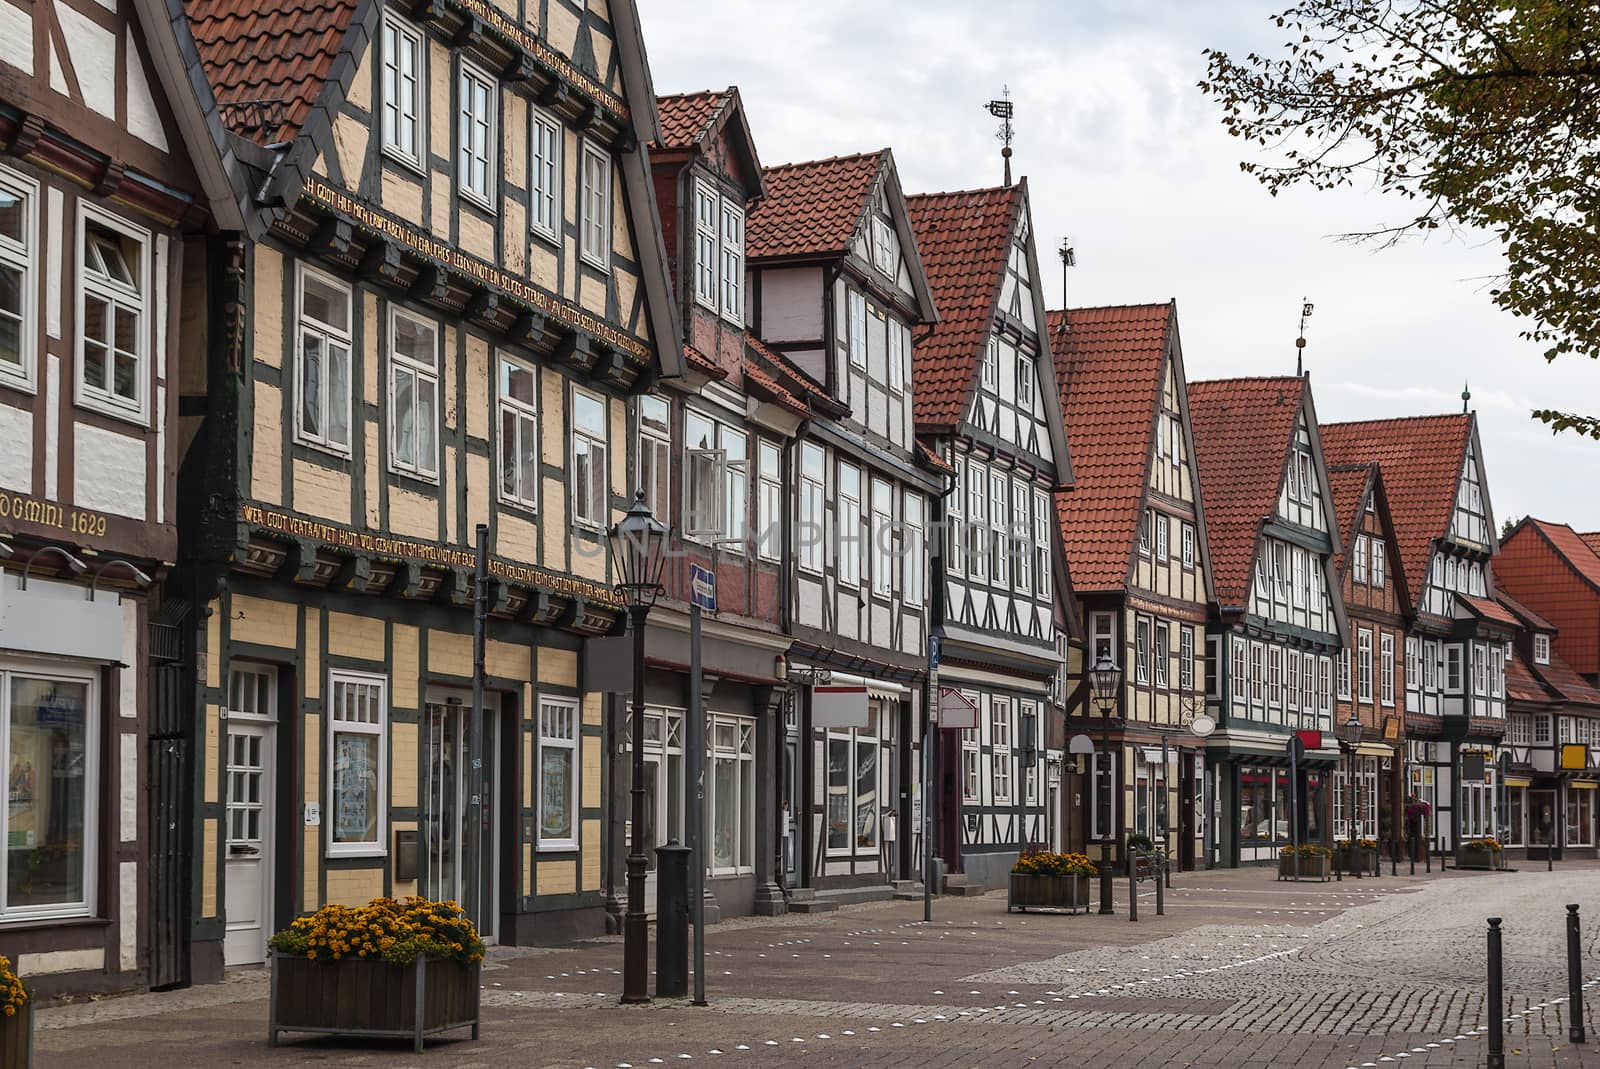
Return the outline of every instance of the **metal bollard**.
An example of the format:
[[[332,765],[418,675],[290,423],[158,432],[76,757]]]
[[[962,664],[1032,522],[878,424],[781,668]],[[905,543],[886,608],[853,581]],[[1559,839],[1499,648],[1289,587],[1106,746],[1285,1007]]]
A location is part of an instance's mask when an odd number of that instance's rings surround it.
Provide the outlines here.
[[[1164,852],[1162,856],[1162,860],[1164,876],[1164,881],[1167,889],[1171,889],[1171,874],[1170,855]]]
[[[1333,862],[1336,882],[1342,882],[1343,878],[1343,858],[1338,843],[1336,835],[1333,841]]]
[[[1397,877],[1398,873],[1399,842],[1398,838],[1391,838],[1391,877]]]
[[[667,845],[656,848],[658,883],[657,889],[656,958],[656,996],[662,998],[684,997],[688,990],[689,950],[689,865],[691,849],[672,840]]]
[[[1109,849],[1104,849],[1099,869],[1100,883],[1099,915],[1114,915],[1113,900],[1113,877]]]
[[[1155,881],[1156,885],[1156,916],[1164,916],[1164,880],[1159,878]],[[1166,859],[1163,857],[1163,867],[1166,868]],[[1168,869],[1168,875],[1171,869]]]
[[[1415,873],[1417,846],[1417,840],[1414,838],[1410,840],[1409,860],[1410,868],[1409,875],[1414,877]]]
[[[1488,1034],[1487,1069],[1505,1069],[1503,1028],[1505,1007],[1503,1003],[1502,978],[1501,917],[1490,917],[1488,921],[1487,944],[1487,994]]]
[[[1136,922],[1138,918],[1137,911],[1137,860],[1129,850],[1128,869],[1128,879],[1130,900],[1129,905],[1129,916],[1131,922]]]
[[[1579,904],[1567,904],[1567,939],[1569,995],[1569,1042],[1576,1043],[1586,1043],[1583,998],[1582,961],[1579,910]]]

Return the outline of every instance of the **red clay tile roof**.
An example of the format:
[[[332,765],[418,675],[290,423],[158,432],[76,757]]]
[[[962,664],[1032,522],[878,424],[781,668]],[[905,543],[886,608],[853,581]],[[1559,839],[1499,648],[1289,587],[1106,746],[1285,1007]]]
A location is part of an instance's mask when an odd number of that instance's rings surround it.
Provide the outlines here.
[[[1516,629],[1522,626],[1521,621],[1506,608],[1493,599],[1483,598],[1457,593],[1454,599],[1459,603],[1465,605],[1469,610],[1482,619]]]
[[[841,253],[847,249],[866,210],[867,200],[885,160],[886,149],[877,152],[768,167],[762,172],[766,195],[748,215],[746,229],[747,260]]]
[[[963,418],[980,355],[986,345],[1015,230],[1016,217],[1024,198],[1022,186],[914,195],[907,198],[908,212],[940,319],[931,332],[915,345],[913,378],[915,421],[918,428],[951,429]]]
[[[1188,394],[1199,481],[1205,505],[1207,533],[1217,599],[1225,608],[1246,604],[1261,519],[1273,513],[1292,436],[1300,414],[1305,382],[1301,377],[1269,377],[1190,382]]]
[[[1532,671],[1542,678],[1545,684],[1567,702],[1600,707],[1600,692],[1575,671],[1552,648],[1550,662],[1546,665],[1532,665]]]
[[[1530,517],[1524,522],[1541,533],[1571,568],[1600,591],[1600,550],[1593,549],[1587,537],[1580,535],[1567,525],[1540,520]]]
[[[770,375],[776,383],[791,393],[811,410],[837,416],[849,413],[849,408],[827,393],[824,388],[803,371],[785,355],[769,347],[754,335],[746,332],[746,351],[755,356],[760,367]]]
[[[804,401],[780,382],[771,367],[747,345],[743,357],[743,371],[747,389],[767,398],[793,414],[802,417],[810,416],[810,410]]]
[[[1448,533],[1473,419],[1469,413],[1344,423],[1323,424],[1321,434],[1325,458],[1330,465],[1377,462],[1381,469],[1405,577],[1413,597],[1421,597],[1430,564],[1434,540]]]
[[[668,148],[685,148],[699,145],[720,114],[721,110],[733,97],[732,88],[662,96],[656,99],[662,134],[660,146]]]
[[[1593,552],[1600,556],[1600,532],[1591,532],[1587,533],[1580,533],[1579,536],[1585,544],[1589,546]]]
[[[720,380],[727,378],[728,372],[722,368],[710,357],[692,345],[685,343],[683,347],[686,361],[694,369],[715,379]]]
[[[1329,465],[1329,480],[1333,511],[1341,534],[1342,550],[1334,556],[1336,572],[1342,576],[1347,548],[1352,546],[1364,513],[1365,492],[1374,465],[1366,464]]]
[[[1554,624],[1503,590],[1496,590],[1496,599],[1507,609],[1515,615],[1526,628],[1534,630],[1545,630],[1553,632],[1558,630]]]
[[[1514,658],[1506,663],[1506,687],[1507,697],[1514,701],[1528,702],[1544,704],[1555,704],[1555,698],[1545,688],[1542,682],[1535,677],[1529,667],[1519,658]]]
[[[955,468],[922,439],[917,437],[915,444],[915,452],[918,462],[931,469],[946,474],[954,474]]]
[[[1126,583],[1147,482],[1154,416],[1161,385],[1161,371],[1172,315],[1171,303],[1074,309],[1047,312],[1047,330],[1062,398],[1063,417],[1071,436],[1075,483],[1071,491],[1057,496],[1057,510],[1073,588],[1079,592],[1121,589]]]
[[[318,99],[356,9],[356,0],[276,0],[270,4],[254,0],[183,0],[203,65],[225,121],[234,131],[263,145],[293,140]],[[268,125],[258,125],[247,108],[231,107],[257,102],[281,108],[281,115]]]

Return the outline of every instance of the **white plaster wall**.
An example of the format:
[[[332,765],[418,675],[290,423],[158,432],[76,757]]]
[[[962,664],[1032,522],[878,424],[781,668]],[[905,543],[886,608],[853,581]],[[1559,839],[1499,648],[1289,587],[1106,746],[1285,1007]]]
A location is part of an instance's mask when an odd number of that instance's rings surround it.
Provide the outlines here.
[[[168,144],[144,68],[134,44],[132,32],[130,28],[126,47],[128,88],[127,97],[127,126],[131,133],[164,152],[168,150]]]
[[[120,815],[120,837],[122,842],[135,842],[138,837],[137,801],[138,797],[138,738],[136,733],[123,733],[119,735]]]
[[[0,487],[22,493],[33,493],[33,417],[31,412],[0,404],[0,440],[11,444],[0,450]]]
[[[30,78],[34,73],[33,54],[33,21],[31,13],[5,0],[0,0],[0,61],[18,68]]]
[[[47,358],[45,390],[46,415],[44,471],[45,487],[45,496],[53,501],[59,496],[59,436],[60,410],[59,406],[61,361],[59,356],[51,355]]]
[[[768,270],[761,272],[762,337],[768,341],[811,340],[822,337],[822,276],[820,268]]]
[[[80,507],[143,520],[146,516],[145,473],[145,445],[143,439],[80,423],[75,425],[74,503]]]
[[[136,862],[124,861],[119,864],[119,965],[122,972],[134,971],[138,964],[137,949],[138,923],[138,867]]]
[[[78,971],[103,970],[105,963],[105,947],[22,954],[17,955],[16,972],[25,977]]]
[[[117,87],[115,76],[117,43],[116,34],[103,28],[65,4],[56,4],[56,9],[73,67],[87,107],[109,118],[115,118]]]
[[[122,619],[122,664],[135,665],[141,663],[138,648],[139,629],[138,602],[124,599],[120,604]],[[137,718],[137,672],[131,668],[121,668],[119,672],[119,711],[121,716],[127,718]]]

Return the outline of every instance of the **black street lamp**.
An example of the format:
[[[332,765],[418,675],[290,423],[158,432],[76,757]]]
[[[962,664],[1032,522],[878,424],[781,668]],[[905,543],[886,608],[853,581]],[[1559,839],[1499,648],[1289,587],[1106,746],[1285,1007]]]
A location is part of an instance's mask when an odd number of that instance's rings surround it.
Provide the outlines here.
[[[1091,689],[1095,703],[1104,718],[1109,718],[1117,702],[1122,680],[1122,671],[1107,653],[1102,653],[1096,660],[1089,673]],[[1102,859],[1099,867],[1100,881],[1100,893],[1099,914],[1112,914],[1110,827],[1101,837]],[[1097,800],[1098,783],[1096,769],[1090,767],[1090,798]],[[1109,727],[1106,733],[1108,765],[1111,760]],[[1112,805],[1111,809],[1113,817],[1116,809]]]
[[[1359,858],[1360,852],[1357,843],[1356,830],[1358,826],[1356,771],[1356,750],[1362,736],[1362,726],[1356,713],[1352,711],[1350,717],[1337,728],[1336,735],[1341,747],[1347,754],[1350,804],[1348,820],[1348,856]],[[1359,862],[1354,867],[1356,877],[1362,876],[1362,866]]]
[[[645,905],[645,885],[648,862],[644,840],[645,823],[644,752],[645,658],[644,628],[646,616],[663,590],[660,581],[665,559],[668,529],[653,516],[641,488],[627,512],[610,530],[608,538],[617,578],[614,591],[628,608],[634,640],[633,661],[634,688],[631,751],[631,848],[626,860],[628,904],[624,920],[623,1004],[648,1002],[648,921]]]

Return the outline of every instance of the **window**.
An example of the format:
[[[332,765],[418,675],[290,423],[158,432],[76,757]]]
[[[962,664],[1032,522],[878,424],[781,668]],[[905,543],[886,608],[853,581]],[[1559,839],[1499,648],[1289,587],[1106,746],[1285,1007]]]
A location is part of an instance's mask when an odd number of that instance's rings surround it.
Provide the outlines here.
[[[13,921],[50,917],[87,916],[94,914],[99,822],[99,723],[96,680],[92,674],[53,668],[46,670],[0,670],[0,751],[4,756],[8,805],[0,809],[0,829],[7,845],[5,866],[0,871],[0,920]]]
[[[1215,634],[1206,637],[1205,652],[1206,696],[1213,699],[1221,699],[1221,659],[1222,637]],[[1185,682],[1180,675],[1180,685],[1192,690],[1194,685],[1192,648],[1193,640],[1193,630],[1185,626],[1182,633],[1185,637],[1182,641],[1186,643],[1191,652],[1184,660],[1190,665],[1188,678]]]
[[[1380,636],[1380,699],[1383,704],[1393,706],[1395,698],[1395,651],[1394,638],[1392,634],[1385,633]]]
[[[799,490],[799,519],[798,530],[799,544],[798,563],[801,569],[817,574],[822,572],[826,546],[825,509],[826,455],[822,447],[809,441],[801,444],[801,468]]]
[[[902,598],[906,605],[920,607],[924,601],[924,563],[926,558],[924,540],[923,501],[922,496],[906,490],[903,502],[903,518],[904,544],[901,548],[902,556]]]
[[[997,336],[991,335],[981,364],[980,377],[982,388],[990,392],[997,392],[998,386],[999,340]]]
[[[963,801],[971,803],[981,802],[981,754],[977,730],[962,730],[962,747],[961,752]],[[980,699],[976,693],[964,692],[967,699],[976,703]]]
[[[1425,690],[1432,690],[1437,686],[1438,680],[1442,672],[1442,663],[1438,643],[1428,642],[1424,644],[1423,659],[1423,677]]]
[[[965,568],[965,532],[962,518],[965,508],[965,466],[960,457],[954,457],[952,465],[954,474],[953,487],[946,500],[946,513],[944,537],[946,568],[951,575],[961,576]]]
[[[1017,377],[1016,390],[1018,406],[1026,413],[1032,413],[1034,400],[1035,368],[1033,360],[1025,356],[1019,356],[1017,366]]]
[[[1256,561],[1255,574],[1255,591],[1258,598],[1266,600],[1270,595],[1267,560],[1265,556],[1259,556]]]
[[[1151,553],[1153,535],[1154,515],[1153,510],[1146,509],[1143,514],[1139,534],[1138,548],[1140,553],[1147,556]]]
[[[1104,840],[1113,836],[1113,822],[1115,782],[1114,755],[1097,750],[1092,754],[1092,812],[1093,834],[1096,839]]]
[[[1033,590],[1031,570],[1033,556],[1029,536],[1032,529],[1030,518],[1030,507],[1031,497],[1029,485],[1021,481],[1014,481],[1011,488],[1011,523],[1007,541],[1013,576],[1015,592],[1026,596]]]
[[[1091,628],[1090,669],[1102,658],[1106,658],[1114,665],[1119,663],[1117,646],[1114,636],[1114,615],[1106,612],[1091,613],[1090,622]]]
[[[755,722],[751,718],[720,715],[707,717],[707,730],[709,774],[706,781],[705,811],[710,819],[711,869],[712,874],[733,874],[753,868],[755,825],[754,750]]]
[[[1533,740],[1536,745],[1547,745],[1551,743],[1552,731],[1551,716],[1547,714],[1538,714],[1533,717]]]
[[[860,468],[841,462],[838,469],[837,532],[838,558],[836,572],[840,585],[859,588],[862,569],[862,477]]]
[[[35,324],[37,313],[36,285],[37,229],[37,183],[0,167],[0,377],[24,388],[33,387],[37,361]]]
[[[330,746],[328,815],[323,819],[328,828],[328,856],[381,856],[387,853],[385,826],[387,818],[387,730],[386,681],[383,676],[337,670],[330,672],[328,717]]]
[[[1445,686],[1448,691],[1459,692],[1462,688],[1462,650],[1460,645],[1446,645],[1445,650]]]
[[[1295,650],[1287,650],[1286,655],[1286,706],[1293,711],[1297,711],[1300,707],[1301,672],[1301,660],[1299,652]]]
[[[1289,602],[1290,576],[1290,548],[1286,543],[1274,542],[1272,546],[1273,556],[1274,600],[1285,605]]]
[[[724,198],[721,207],[721,226],[720,269],[722,302],[721,315],[735,324],[743,324],[744,244],[745,217],[742,207]]]
[[[1361,628],[1358,632],[1357,695],[1360,701],[1370,703],[1373,699],[1373,636],[1371,630]]]
[[[847,336],[848,356],[851,366],[865,370],[867,361],[867,345],[866,334],[867,318],[865,296],[857,290],[849,290],[847,297]]]
[[[1292,574],[1291,604],[1297,607],[1307,607],[1309,603],[1309,590],[1307,578],[1307,570],[1308,554],[1300,547],[1293,547],[1291,551]]]
[[[572,394],[572,454],[573,520],[579,525],[596,529],[604,527],[609,519],[609,499],[607,455],[607,406],[604,399],[573,387]]]
[[[538,399],[536,371],[519,361],[502,355],[499,359],[500,495],[502,500],[536,510],[538,503],[540,449],[538,431]]]
[[[559,241],[562,222],[561,202],[564,173],[562,164],[563,128],[559,121],[545,112],[535,109],[532,113],[532,132],[531,136],[532,162],[530,171],[531,201],[531,229],[552,240]]]
[[[745,219],[742,203],[723,196],[707,182],[699,181],[695,189],[695,298],[698,303],[737,324],[743,322],[744,242]]]
[[[1281,708],[1283,701],[1283,682],[1282,661],[1284,650],[1276,645],[1267,647],[1267,665],[1268,669],[1267,690],[1267,700],[1270,707]]]
[[[725,455],[719,448],[717,425],[711,418],[690,408],[684,414],[684,439],[686,452],[685,475],[685,532],[689,537],[713,539],[722,535],[725,512],[723,497],[726,482],[723,478]]]
[[[1153,520],[1155,531],[1155,559],[1164,561],[1170,559],[1169,532],[1168,518],[1164,514],[1154,513]]]
[[[757,547],[760,558],[766,560],[778,560],[781,552],[782,478],[781,473],[781,452],[778,444],[762,439],[757,439],[758,517]]]
[[[1169,684],[1170,659],[1169,654],[1169,628],[1163,620],[1155,623],[1155,641],[1154,652],[1155,656],[1154,671],[1155,686],[1165,690]]]
[[[887,319],[888,328],[887,375],[889,388],[896,392],[903,392],[905,387],[906,368],[910,361],[911,353],[910,331],[902,322],[891,315]]]
[[[894,585],[894,570],[896,559],[895,534],[893,522],[891,485],[886,481],[875,478],[871,480],[871,498],[872,520],[871,533],[873,566],[872,587],[873,593],[881,597],[892,596]]]
[[[1549,634],[1536,633],[1533,638],[1533,658],[1536,664],[1550,664],[1550,652],[1551,646]]]
[[[890,222],[882,217],[874,216],[873,223],[872,261],[875,267],[887,274],[893,275],[897,269],[896,258],[896,238]]]
[[[425,78],[423,74],[425,59],[424,39],[420,31],[391,12],[385,11],[382,28],[382,143],[385,151],[416,167],[423,166],[422,140]]]
[[[1332,708],[1331,665],[1330,659],[1322,656],[1319,660],[1319,709],[1325,724],[1330,717]]]
[[[710,186],[700,182],[696,187],[695,206],[695,297],[698,302],[712,311],[717,311],[719,298],[718,275],[718,250],[720,245],[719,222],[720,198]]]
[[[968,559],[968,574],[975,580],[982,581],[987,571],[987,518],[988,514],[987,499],[988,478],[984,469],[975,462],[969,462],[967,466],[967,531],[969,538]]]
[[[727,548],[742,554],[747,536],[749,490],[748,435],[744,432],[719,423],[717,427],[718,441],[723,459],[723,492],[724,512],[722,526],[723,537],[732,540]]]
[[[392,307],[389,326],[390,378],[390,448],[391,464],[395,470],[429,480],[437,479],[438,401],[438,339],[436,325]]]
[[[1250,649],[1250,675],[1252,704],[1259,706],[1264,705],[1266,700],[1267,678],[1265,666],[1265,647],[1259,643],[1252,642]]]
[[[1383,539],[1374,538],[1370,540],[1371,558],[1370,574],[1372,587],[1381,587],[1385,585],[1386,570],[1385,543]]]
[[[1136,621],[1135,634],[1135,682],[1139,684],[1147,684],[1150,680],[1150,621],[1141,618]]]
[[[1230,639],[1232,680],[1230,686],[1232,701],[1236,704],[1243,703],[1248,700],[1250,679],[1250,673],[1247,661],[1247,647],[1245,641],[1236,638]],[[1215,685],[1220,698],[1220,681]]]
[[[1420,643],[1416,638],[1408,637],[1405,644],[1405,658],[1406,690],[1411,691],[1417,690],[1420,682]]]
[[[646,502],[653,514],[665,522],[669,522],[670,452],[670,402],[665,398],[652,395],[642,395],[637,400],[638,425],[637,470],[635,485],[644,491]]]
[[[992,749],[992,783],[995,803],[1010,802],[1012,790],[1012,766],[1011,753],[1012,731],[1010,703],[1006,698],[991,697],[990,738]]]
[[[1360,584],[1367,584],[1368,558],[1367,535],[1357,535],[1351,561],[1353,582]]]
[[[877,762],[879,743],[864,731],[857,730],[847,734],[828,734],[827,739],[827,850],[831,853],[847,853],[853,850],[874,851],[877,846],[878,815]]]
[[[1033,493],[1033,545],[1034,567],[1037,594],[1042,600],[1049,595],[1051,582],[1051,563],[1053,542],[1051,525],[1052,503],[1050,493],[1036,488]]]
[[[299,402],[296,406],[297,436],[306,442],[346,454],[350,446],[351,348],[351,290],[329,277],[302,267],[299,276],[297,347]]]
[[[487,210],[493,210],[495,170],[494,163],[499,150],[497,131],[498,87],[494,79],[470,64],[463,62],[460,69],[459,124],[459,155],[457,178],[461,192]]]
[[[539,703],[539,758],[538,762],[539,850],[576,849],[578,845],[580,764],[578,758],[579,736],[579,715],[576,700],[543,696]]]
[[[1008,528],[1007,479],[1001,472],[991,471],[990,476],[990,521],[991,525],[990,566],[993,583],[1004,588],[1008,582],[1008,566],[1012,542]]]
[[[149,233],[85,205],[80,218],[82,255],[78,295],[79,307],[79,401],[125,415],[144,415],[147,397],[148,325],[146,313],[150,294]]]
[[[1181,548],[1183,565],[1187,568],[1193,567],[1195,563],[1195,539],[1196,531],[1193,524],[1184,521],[1182,525],[1181,534],[1182,543]]]
[[[609,264],[611,220],[611,200],[612,163],[608,155],[595,145],[585,142],[582,152],[582,190],[581,251],[583,259],[595,266],[605,270]]]

